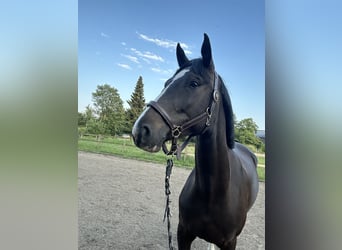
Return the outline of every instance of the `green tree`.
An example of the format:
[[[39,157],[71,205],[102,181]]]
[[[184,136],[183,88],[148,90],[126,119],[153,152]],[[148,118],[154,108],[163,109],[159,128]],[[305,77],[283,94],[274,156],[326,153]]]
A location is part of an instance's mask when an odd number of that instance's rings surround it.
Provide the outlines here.
[[[78,126],[86,126],[87,122],[93,118],[94,118],[94,114],[93,114],[94,112],[92,108],[89,106],[91,105],[87,105],[86,110],[83,112],[78,112]]]
[[[106,130],[105,126],[100,120],[93,118],[91,118],[87,123],[87,124],[85,132],[89,134],[105,134]]]
[[[78,112],[78,126],[85,126],[86,124],[86,118],[84,113]]]
[[[88,106],[87,104],[86,108],[84,116],[85,115],[86,122],[87,122],[93,118],[94,118],[94,111],[89,104]]]
[[[110,133],[108,134],[114,135],[122,133],[122,130],[124,126],[124,122],[125,114],[123,106],[123,102],[121,99],[117,89],[107,84],[102,85],[98,85],[96,91],[92,93],[93,100],[94,104],[94,109],[95,113],[98,117],[98,121],[102,123],[105,129],[105,133]]]
[[[235,130],[235,137],[239,142],[244,144],[253,145],[259,150],[262,146],[263,142],[258,138],[257,138],[256,134],[258,127],[256,123],[254,122],[252,118],[248,118],[240,121],[236,123]]]
[[[144,91],[144,87],[143,80],[141,76],[139,76],[138,80],[135,87],[134,91],[131,96],[131,99],[127,101],[130,107],[129,108],[126,113],[127,117],[127,128],[128,128],[130,132],[132,128],[134,123],[139,116],[142,112],[144,108],[145,104]]]

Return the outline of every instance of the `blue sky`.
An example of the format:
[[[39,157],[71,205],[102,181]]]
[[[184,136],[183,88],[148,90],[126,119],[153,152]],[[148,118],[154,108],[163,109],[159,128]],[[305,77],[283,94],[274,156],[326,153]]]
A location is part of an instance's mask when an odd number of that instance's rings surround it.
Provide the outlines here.
[[[200,51],[204,32],[209,35],[216,70],[223,78],[231,96],[234,112],[239,120],[252,117],[261,130],[265,128],[265,62],[264,1],[159,1],[153,0],[147,1],[117,0],[115,1],[79,1],[78,56],[78,109],[81,113],[88,104],[92,104],[92,98],[91,93],[95,91],[97,86],[106,83],[118,89],[120,95],[126,107],[139,76],[143,77],[145,96],[146,101],[153,100],[161,91],[166,80],[171,77],[178,67],[175,52],[175,46],[179,41],[190,59],[200,57]]]

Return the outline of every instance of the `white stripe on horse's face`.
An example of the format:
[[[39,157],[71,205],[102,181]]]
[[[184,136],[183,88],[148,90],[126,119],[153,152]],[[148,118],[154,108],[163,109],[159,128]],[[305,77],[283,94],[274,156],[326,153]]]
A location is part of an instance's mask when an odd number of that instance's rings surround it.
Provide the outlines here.
[[[181,78],[187,73],[191,70],[188,68],[186,68],[182,70],[175,75],[172,80],[170,84],[165,88],[163,90],[156,98],[155,101],[157,102],[160,98],[173,83],[177,80]]]
[[[171,84],[177,80],[183,77],[186,73],[190,71],[190,70],[191,69],[187,68],[185,69],[184,69],[177,73],[177,75],[175,75],[170,84]]]

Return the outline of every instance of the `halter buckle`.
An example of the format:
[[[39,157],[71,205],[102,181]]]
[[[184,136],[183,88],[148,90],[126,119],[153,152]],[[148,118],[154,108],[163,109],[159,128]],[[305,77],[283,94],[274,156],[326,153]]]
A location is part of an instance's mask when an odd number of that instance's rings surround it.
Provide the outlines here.
[[[173,128],[171,132],[172,133],[172,137],[174,138],[178,138],[181,134],[182,127],[181,126],[177,126]]]

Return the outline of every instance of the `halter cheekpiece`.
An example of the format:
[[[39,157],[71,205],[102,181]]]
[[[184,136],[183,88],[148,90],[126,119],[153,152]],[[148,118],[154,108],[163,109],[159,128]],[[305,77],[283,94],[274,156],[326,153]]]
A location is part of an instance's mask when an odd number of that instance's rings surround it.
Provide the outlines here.
[[[204,121],[205,119],[205,126],[203,132],[210,124],[213,112],[215,108],[216,104],[219,100],[218,83],[218,76],[215,70],[214,88],[213,89],[212,98],[211,102],[204,112],[182,124],[183,125],[176,125],[172,123],[171,119],[167,113],[157,102],[153,101],[149,102],[146,106],[153,108],[164,120],[171,130],[171,135],[172,137],[171,142],[171,146],[170,150],[168,150],[164,141],[162,147],[165,154],[170,155],[177,155],[178,160],[180,157],[181,151],[186,147],[193,135],[189,135],[181,146],[177,145],[177,140],[185,130],[190,128]]]

